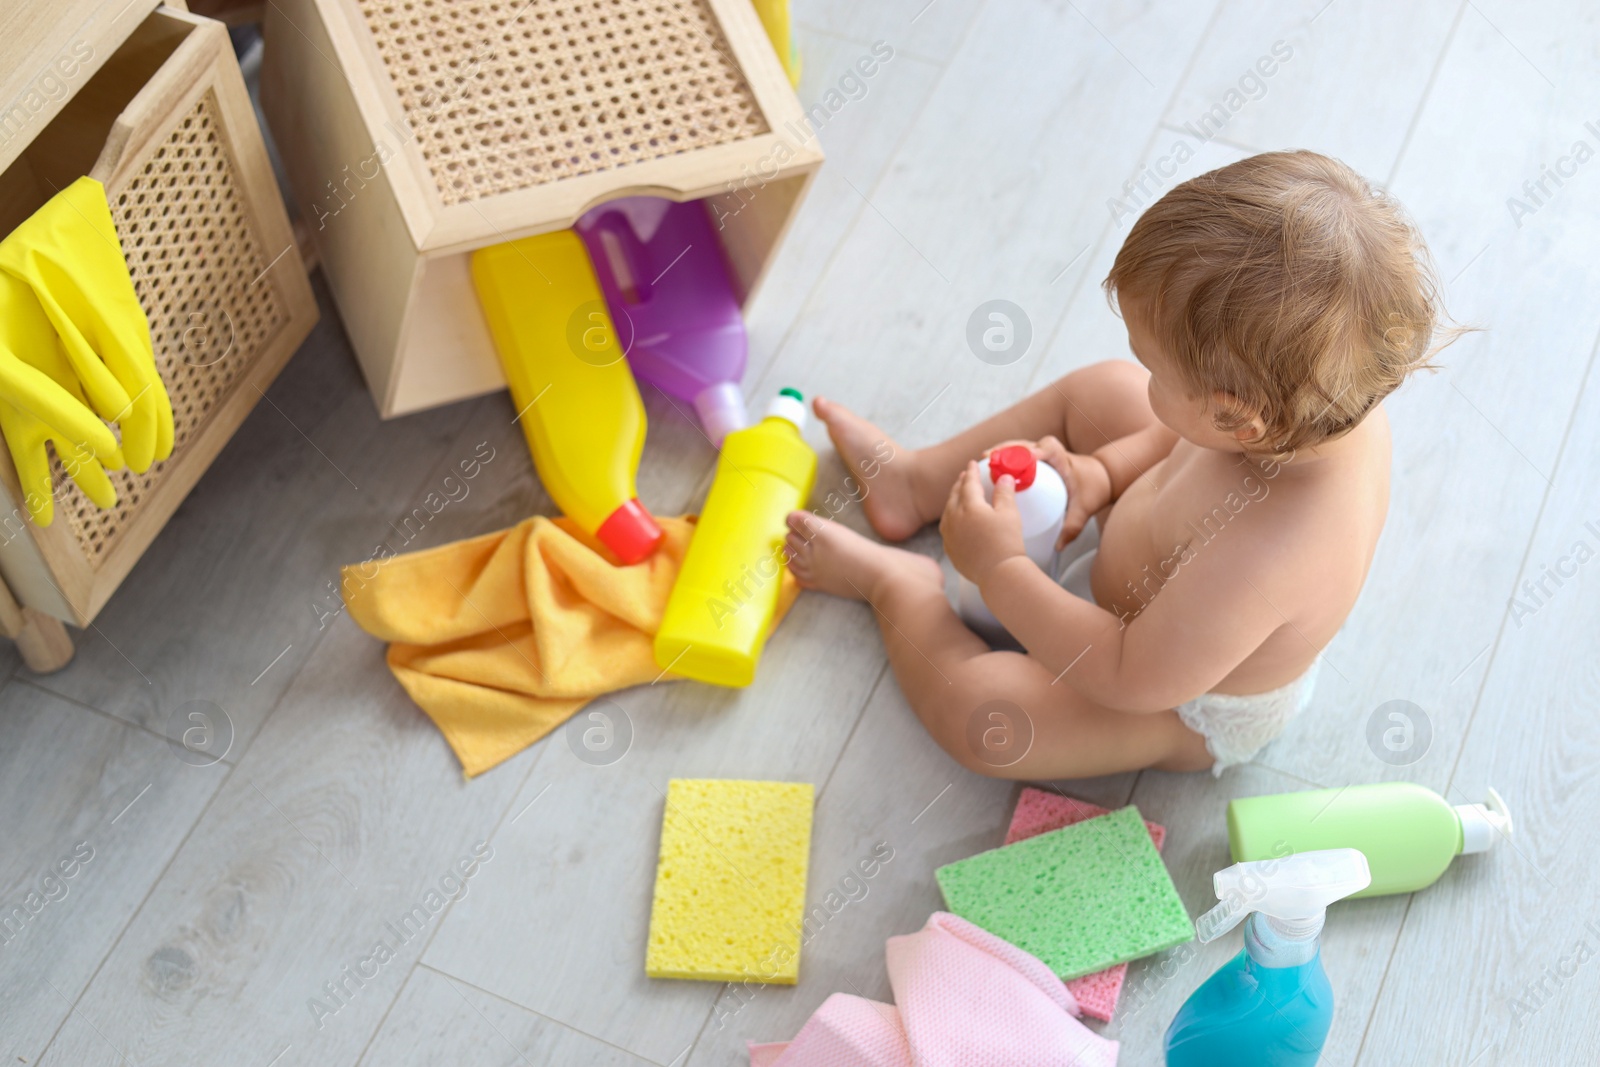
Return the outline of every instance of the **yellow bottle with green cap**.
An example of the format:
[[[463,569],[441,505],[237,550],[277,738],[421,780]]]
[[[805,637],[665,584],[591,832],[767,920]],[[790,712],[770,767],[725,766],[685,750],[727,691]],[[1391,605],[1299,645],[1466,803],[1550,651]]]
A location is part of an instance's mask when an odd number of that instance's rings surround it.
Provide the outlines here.
[[[805,507],[815,480],[817,457],[801,436],[806,414],[801,392],[785,387],[771,403],[762,422],[726,435],[716,474],[654,642],[654,657],[663,671],[709,683],[737,687],[750,684],[775,614],[782,571],[786,563],[783,554],[788,512]]]

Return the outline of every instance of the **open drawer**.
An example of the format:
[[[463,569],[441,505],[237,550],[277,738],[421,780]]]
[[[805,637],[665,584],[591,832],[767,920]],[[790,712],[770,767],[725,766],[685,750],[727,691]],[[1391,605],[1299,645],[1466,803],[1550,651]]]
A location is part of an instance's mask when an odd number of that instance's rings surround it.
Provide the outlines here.
[[[341,319],[382,417],[397,416],[502,388],[506,382],[470,278],[471,253],[510,240],[571,227],[589,208],[633,194],[711,202],[738,297],[748,307],[823,160],[822,149],[750,0],[675,0],[478,4],[455,0],[274,0],[266,9],[261,101]]]
[[[20,603],[81,626],[93,619],[316,322],[317,310],[226,30],[220,22],[160,7],[148,16],[0,176],[0,233],[8,233],[59,190],[86,173],[103,182],[138,297],[149,319],[157,367],[171,398],[175,421],[174,453],[142,474],[109,471],[119,498],[114,509],[98,510],[55,463],[56,518],[50,527],[36,527],[28,517],[8,452],[0,451],[0,572]]]

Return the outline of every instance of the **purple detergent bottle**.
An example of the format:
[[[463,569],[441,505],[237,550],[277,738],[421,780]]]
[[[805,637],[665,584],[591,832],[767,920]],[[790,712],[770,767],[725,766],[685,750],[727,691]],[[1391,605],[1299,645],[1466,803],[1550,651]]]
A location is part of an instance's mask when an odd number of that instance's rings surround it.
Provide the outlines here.
[[[749,424],[739,383],[748,360],[746,333],[722,249],[701,201],[679,203],[656,197],[635,196],[607,202],[581,216],[575,227],[585,244],[634,375],[673,397],[692,405],[709,439],[719,448],[726,434]]]

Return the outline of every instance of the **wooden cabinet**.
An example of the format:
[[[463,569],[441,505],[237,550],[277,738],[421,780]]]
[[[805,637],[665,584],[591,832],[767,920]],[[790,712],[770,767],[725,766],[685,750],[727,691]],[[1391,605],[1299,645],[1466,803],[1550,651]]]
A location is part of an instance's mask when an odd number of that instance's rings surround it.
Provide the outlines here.
[[[0,163],[0,232],[9,232],[60,189],[86,173],[102,181],[138,296],[149,320],[158,370],[171,398],[175,418],[174,453],[142,474],[110,472],[119,500],[109,511],[96,508],[55,465],[56,518],[50,527],[36,527],[28,517],[8,453],[0,451],[0,571],[20,607],[79,625],[89,624],[316,322],[317,309],[224,25],[169,6],[129,4],[124,17],[110,17],[115,5],[95,5],[95,15],[77,28],[107,36],[29,35],[25,14],[42,10],[60,16],[62,5],[29,2],[10,13],[24,22],[6,56],[8,71],[30,63],[39,73],[9,78],[8,90],[19,86],[28,120],[6,143]],[[69,77],[57,63],[61,55],[79,59]],[[29,107],[29,92],[43,93],[44,107]]]

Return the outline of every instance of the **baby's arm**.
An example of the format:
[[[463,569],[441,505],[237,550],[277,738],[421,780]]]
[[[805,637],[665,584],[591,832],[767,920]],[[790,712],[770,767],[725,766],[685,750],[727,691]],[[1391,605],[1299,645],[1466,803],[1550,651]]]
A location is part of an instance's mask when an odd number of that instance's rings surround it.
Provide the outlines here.
[[[1157,422],[1137,432],[1111,441],[1092,453],[1106,468],[1110,476],[1113,500],[1118,499],[1128,487],[1153,466],[1169,455],[1179,438],[1175,431]]]
[[[1130,485],[1169,454],[1178,439],[1176,433],[1159,422],[1144,429],[1111,441],[1087,455],[1072,453],[1054,436],[1045,437],[1032,446],[1041,459],[1056,469],[1066,484],[1070,497],[1057,545],[1058,550],[1077,537],[1092,516],[1119,498]]]
[[[1215,686],[1286,621],[1232,563],[1199,555],[1126,627],[1115,615],[1062,589],[1025,556],[1011,557],[993,570],[980,586],[984,602],[1033,657],[1061,676],[1060,681],[1101,706],[1132,712],[1163,711]]]
[[[1272,605],[1288,601],[1285,579],[1296,563],[1245,526],[1184,555],[1164,588],[1132,623],[1125,625],[1113,614],[1064,590],[1023,554],[1015,501],[1006,479],[996,491],[994,506],[985,503],[975,464],[958,482],[941,526],[949,555],[961,573],[978,582],[986,606],[1031,655],[1086,698],[1102,706],[1130,712],[1162,711],[1213,687],[1287,621]]]

